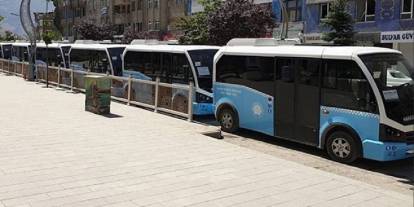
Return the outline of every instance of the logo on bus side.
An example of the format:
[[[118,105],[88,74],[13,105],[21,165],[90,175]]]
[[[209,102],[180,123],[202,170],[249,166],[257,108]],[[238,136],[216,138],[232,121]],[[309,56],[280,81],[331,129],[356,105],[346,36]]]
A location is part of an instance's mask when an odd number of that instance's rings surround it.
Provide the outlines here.
[[[258,117],[262,116],[263,112],[262,106],[258,103],[253,103],[253,105],[252,110],[254,115]]]

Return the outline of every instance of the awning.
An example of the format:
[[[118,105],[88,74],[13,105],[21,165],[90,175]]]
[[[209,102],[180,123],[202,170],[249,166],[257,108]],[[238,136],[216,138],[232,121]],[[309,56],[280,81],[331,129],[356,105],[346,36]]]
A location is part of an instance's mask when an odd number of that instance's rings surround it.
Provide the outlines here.
[[[306,4],[318,4],[332,2],[335,0],[307,0]]]

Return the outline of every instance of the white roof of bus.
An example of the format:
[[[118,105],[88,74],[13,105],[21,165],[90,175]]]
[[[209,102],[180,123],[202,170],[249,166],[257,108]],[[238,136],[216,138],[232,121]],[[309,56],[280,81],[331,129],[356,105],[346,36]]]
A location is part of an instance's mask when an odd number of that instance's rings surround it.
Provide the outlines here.
[[[400,51],[385,48],[373,47],[356,47],[334,46],[317,46],[295,45],[284,45],[280,46],[227,46],[222,48],[219,53],[238,55],[248,55],[273,56],[306,57],[321,58],[346,59],[350,59],[354,54],[357,55],[377,53],[402,53]]]
[[[21,46],[25,47],[30,46],[30,43],[24,42],[15,42],[17,43],[12,43],[13,46]]]
[[[194,50],[198,50],[215,49],[220,49],[220,47],[214,46],[206,46],[188,45],[128,45],[126,48],[126,52],[129,51],[145,51],[172,52],[182,52]]]
[[[62,43],[64,44],[60,43],[52,43],[47,46],[50,48],[59,48],[63,46],[71,46],[70,44]],[[46,48],[46,44],[42,42],[43,43],[37,43],[36,46],[42,48]]]
[[[73,44],[71,45],[72,49],[76,49],[91,50],[106,50],[108,48],[124,48],[126,45],[107,44],[106,44]]]

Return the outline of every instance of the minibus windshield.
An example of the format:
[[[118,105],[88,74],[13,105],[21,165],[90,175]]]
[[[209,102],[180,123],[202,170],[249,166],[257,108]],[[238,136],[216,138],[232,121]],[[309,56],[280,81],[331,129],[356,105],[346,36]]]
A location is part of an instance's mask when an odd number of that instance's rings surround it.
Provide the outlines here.
[[[395,121],[396,121],[405,125],[414,124],[414,69],[401,54],[389,53],[385,54],[379,54],[361,55],[360,57],[371,73],[382,96],[386,110],[387,116]]]
[[[194,66],[196,73],[198,79],[199,87],[207,91],[211,92],[212,90],[212,78],[213,62],[214,56],[218,50],[214,49],[208,49],[204,50],[193,50],[189,51],[189,54],[191,58],[192,63]]]

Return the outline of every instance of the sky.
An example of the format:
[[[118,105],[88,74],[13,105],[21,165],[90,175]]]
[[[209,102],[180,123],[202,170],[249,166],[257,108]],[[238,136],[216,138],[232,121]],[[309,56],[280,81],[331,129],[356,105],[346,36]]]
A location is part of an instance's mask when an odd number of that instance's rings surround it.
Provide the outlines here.
[[[19,9],[21,1],[22,0],[0,0],[0,16],[6,17],[5,18],[5,19],[0,26],[3,30],[1,31],[8,30],[12,31],[20,35],[24,34],[23,28],[21,26],[20,21],[20,17],[15,16],[10,14],[11,13],[19,14]],[[34,12],[40,12],[38,11],[44,12],[46,8],[46,0],[31,0],[31,11]],[[53,7],[52,3],[49,3],[49,11],[53,11]]]

